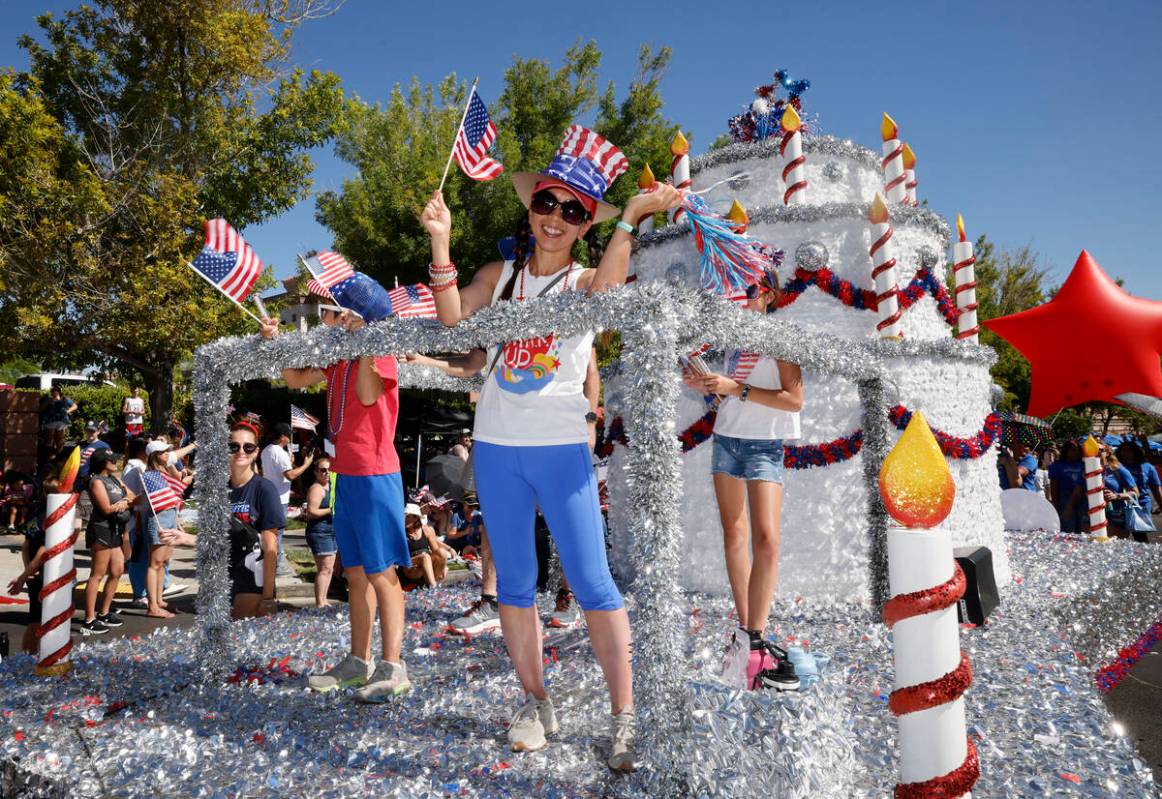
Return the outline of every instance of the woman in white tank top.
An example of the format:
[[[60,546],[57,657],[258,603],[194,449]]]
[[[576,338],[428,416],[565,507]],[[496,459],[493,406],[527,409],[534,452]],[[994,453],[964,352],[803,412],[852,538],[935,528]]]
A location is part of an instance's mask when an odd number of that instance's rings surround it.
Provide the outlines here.
[[[803,382],[799,365],[735,349],[726,354],[723,372],[697,375],[687,369],[686,382],[694,389],[722,397],[715,420],[712,471],[724,536],[725,557],[739,623],[727,650],[724,670],[732,681],[742,675],[744,663],[747,689],[797,690],[800,682],[784,650],[763,638],[777,579],[783,487],[783,440],[799,438],[799,413],[803,403]],[[780,289],[776,272],[767,272],[747,290],[747,310],[763,314],[776,305]]]
[[[570,586],[585,613],[593,649],[609,684],[612,717],[611,769],[634,769],[632,679],[628,617],[606,563],[603,525],[589,447],[589,406],[582,392],[594,331],[563,337],[552,335],[505,343],[487,352],[484,386],[477,404],[473,455],[477,493],[488,525],[490,549],[497,574],[500,617],[506,644],[526,697],[509,724],[508,739],[514,751],[540,750],[557,727],[554,708],[544,688],[540,623],[535,606],[536,559],[533,528],[539,506],[553,536]],[[612,181],[629,167],[627,159],[610,141],[574,124],[549,167],[541,173],[512,174],[514,188],[528,212],[518,233],[514,259],[482,266],[460,290],[449,251],[451,215],[437,190],[420,217],[432,239],[431,283],[439,319],[448,326],[495,302],[531,300],[554,292],[599,291],[625,283],[635,223],[643,217],[678,205],[682,195],[670,185],[631,198],[623,212],[601,200]],[[573,262],[572,249],[596,223],[622,216],[596,269],[585,269]]]

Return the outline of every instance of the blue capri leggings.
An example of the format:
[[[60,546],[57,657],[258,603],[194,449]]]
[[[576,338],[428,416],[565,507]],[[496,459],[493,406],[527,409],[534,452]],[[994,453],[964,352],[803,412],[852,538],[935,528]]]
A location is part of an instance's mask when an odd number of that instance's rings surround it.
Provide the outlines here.
[[[473,450],[476,485],[498,578],[498,601],[509,606],[530,607],[534,604],[538,568],[534,535],[535,512],[539,506],[558,550],[563,569],[579,605],[586,610],[617,610],[624,604],[608,568],[595,472],[585,443],[527,447],[498,445],[477,441]]]

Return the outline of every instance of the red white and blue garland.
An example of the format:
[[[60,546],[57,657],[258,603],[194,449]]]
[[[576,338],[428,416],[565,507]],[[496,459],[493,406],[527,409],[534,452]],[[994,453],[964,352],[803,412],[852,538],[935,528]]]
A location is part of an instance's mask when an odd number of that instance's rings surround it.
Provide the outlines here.
[[[826,268],[811,270],[797,268],[794,276],[783,287],[783,292],[777,304],[778,308],[786,307],[794,303],[808,287],[814,286],[845,305],[856,309],[873,311],[877,309],[876,292],[869,289],[862,289]],[[959,316],[959,312],[952,297],[944,285],[940,283],[930,269],[921,267],[907,286],[898,293],[898,303],[901,310],[909,308],[926,293],[931,295],[936,302],[940,313],[950,326],[955,327]]]
[[[1162,620],[1159,620],[1143,633],[1135,643],[1119,650],[1117,658],[1104,666],[1096,672],[1095,679],[1098,690],[1103,694],[1108,693],[1120,684],[1126,675],[1146,653],[1150,652],[1162,639]]]

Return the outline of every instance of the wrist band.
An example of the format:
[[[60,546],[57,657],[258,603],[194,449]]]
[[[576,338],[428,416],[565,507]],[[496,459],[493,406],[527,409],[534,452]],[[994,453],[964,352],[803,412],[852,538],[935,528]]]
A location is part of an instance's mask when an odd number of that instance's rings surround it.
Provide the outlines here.
[[[636,228],[629,223],[619,218],[615,226],[620,229],[626,232],[632,236],[636,236]]]
[[[457,287],[457,281],[453,280],[446,283],[440,284],[431,284],[429,287],[434,294],[449,290]]]

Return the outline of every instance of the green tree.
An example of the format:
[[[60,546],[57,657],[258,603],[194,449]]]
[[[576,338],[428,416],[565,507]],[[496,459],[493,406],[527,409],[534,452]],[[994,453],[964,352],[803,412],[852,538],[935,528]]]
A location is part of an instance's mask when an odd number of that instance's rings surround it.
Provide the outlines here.
[[[982,234],[975,242],[978,319],[982,321],[1021,312],[1040,304],[1047,298],[1046,271],[1040,264],[1040,255],[1025,246],[1013,252],[999,249]],[[993,378],[1005,392],[999,406],[1004,409],[1015,410],[1027,408],[1032,385],[1031,368],[1027,360],[1004,339],[982,326],[980,343],[993,347],[999,358],[991,371]]]
[[[100,0],[55,18],[48,13],[38,18],[44,43],[22,36],[32,64],[28,74],[0,79],[0,155],[6,156],[0,166],[0,251],[4,276],[0,290],[0,319],[13,334],[3,347],[54,361],[98,363],[136,373],[148,388],[154,428],[164,425],[172,412],[174,366],[198,345],[219,335],[247,330],[247,320],[220,295],[189,272],[186,263],[201,246],[201,220],[222,216],[239,230],[288,209],[308,193],[313,166],[306,151],[329,141],[341,124],[343,96],[336,76],[285,70],[293,30],[304,20],[329,11],[328,0]]]
[[[357,168],[358,176],[344,182],[342,190],[319,195],[316,217],[335,234],[335,246],[359,267],[388,285],[395,276],[402,282],[427,281],[428,237],[417,217],[438,182],[461,117],[469,86],[452,74],[435,86],[423,85],[413,79],[406,89],[395,86],[385,106],[354,100],[347,107],[348,125],[335,144],[338,156]],[[504,90],[488,107],[498,128],[497,153],[507,172],[540,170],[550,161],[568,125],[595,110],[594,129],[617,144],[625,153],[631,165],[607,196],[616,205],[637,191],[636,177],[648,161],[657,174],[663,174],[670,158],[667,145],[678,127],[663,117],[659,83],[669,63],[670,49],[641,47],[638,69],[620,100],[613,81],[600,91],[597,84],[601,53],[594,42],[571,46],[558,69],[541,60],[516,58],[504,75]],[[506,176],[485,183],[470,181],[453,165],[443,192],[453,216],[453,254],[468,271],[498,257],[497,241],[512,232],[523,210]]]

